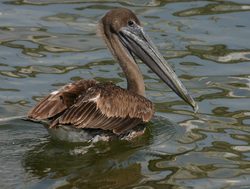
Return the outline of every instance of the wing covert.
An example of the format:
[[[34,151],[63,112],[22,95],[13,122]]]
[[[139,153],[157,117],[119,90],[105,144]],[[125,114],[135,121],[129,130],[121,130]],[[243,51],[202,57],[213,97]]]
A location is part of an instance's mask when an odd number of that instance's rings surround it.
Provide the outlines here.
[[[120,134],[134,127],[140,123],[149,121],[152,117],[154,112],[154,108],[152,103],[144,97],[131,92],[116,86],[110,83],[105,84],[97,84],[94,86],[89,88],[84,95],[81,95],[72,106],[68,108],[65,112],[54,121],[52,122],[51,127],[53,127],[62,124],[70,124],[78,128],[93,128],[107,130],[112,130],[115,134]]]
[[[80,80],[73,83],[68,84],[64,86],[58,90],[51,93],[43,99],[29,112],[28,113],[28,118],[39,120],[52,118],[63,112],[68,108],[74,104],[77,99],[82,93],[86,92],[87,89],[96,84],[96,81],[92,80]]]

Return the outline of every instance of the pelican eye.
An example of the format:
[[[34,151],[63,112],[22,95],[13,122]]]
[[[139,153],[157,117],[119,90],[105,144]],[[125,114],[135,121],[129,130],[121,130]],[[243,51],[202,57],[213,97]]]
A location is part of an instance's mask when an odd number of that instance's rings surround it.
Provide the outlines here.
[[[128,22],[128,26],[133,27],[134,25],[134,21],[130,20]]]

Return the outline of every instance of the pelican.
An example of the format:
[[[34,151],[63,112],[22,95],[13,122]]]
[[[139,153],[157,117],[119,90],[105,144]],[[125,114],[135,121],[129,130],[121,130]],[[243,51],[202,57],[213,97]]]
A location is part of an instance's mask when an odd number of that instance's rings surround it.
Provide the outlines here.
[[[122,135],[136,128],[139,124],[149,122],[154,113],[154,106],[152,102],[145,97],[145,87],[142,75],[136,62],[136,57],[144,63],[181,98],[196,110],[198,106],[170,66],[159,52],[156,47],[145,33],[139,20],[131,10],[124,8],[119,8],[108,11],[98,24],[98,33],[104,40],[108,48],[114,57],[118,62],[124,73],[127,81],[127,89],[124,89],[111,83],[99,83],[94,80],[80,80],[66,85],[58,90],[51,93],[39,102],[28,114],[28,118],[32,120],[49,120],[49,128],[51,129],[60,127],[62,125],[67,125],[74,128],[81,129],[99,129],[104,131],[109,131],[118,136]]]

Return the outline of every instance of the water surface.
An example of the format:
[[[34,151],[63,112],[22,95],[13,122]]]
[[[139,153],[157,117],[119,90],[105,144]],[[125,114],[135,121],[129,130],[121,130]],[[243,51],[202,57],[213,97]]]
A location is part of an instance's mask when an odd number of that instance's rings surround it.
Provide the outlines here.
[[[194,114],[191,108],[183,102],[154,74],[145,65],[139,64],[146,82],[147,97],[155,103],[157,117],[150,122],[145,135],[131,142],[118,141],[90,144],[73,144],[52,140],[45,128],[40,124],[25,121],[18,119],[0,122],[0,178],[1,188],[123,188],[248,188],[250,184],[250,97],[250,0],[223,0],[199,1],[171,0],[161,1],[157,0],[115,1],[53,0],[1,0],[0,8],[0,117],[22,116],[46,94],[71,81],[94,78],[99,81],[112,81],[123,88],[127,86],[121,70],[108,51],[101,39],[96,36],[96,23],[110,9],[117,7],[126,7],[132,9],[141,19],[146,31],[150,36],[199,104],[199,112]]]

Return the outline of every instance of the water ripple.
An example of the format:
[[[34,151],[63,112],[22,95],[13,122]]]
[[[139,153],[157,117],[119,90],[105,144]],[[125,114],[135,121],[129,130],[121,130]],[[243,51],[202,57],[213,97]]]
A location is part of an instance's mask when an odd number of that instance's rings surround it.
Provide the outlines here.
[[[230,13],[244,11],[250,11],[250,4],[241,4],[230,2],[224,2],[220,4],[209,4],[203,7],[189,9],[178,12],[175,13],[176,16],[184,16],[182,17],[188,16],[207,15],[212,15]]]
[[[0,3],[0,84],[0,180],[3,188],[138,188],[219,188],[245,188],[249,187],[250,164],[250,141],[250,78],[249,5],[243,0],[222,1],[218,0],[205,1],[171,0],[162,1],[154,0],[119,1],[49,0],[8,0]],[[126,87],[126,80],[119,66],[108,51],[104,43],[96,34],[96,28],[98,21],[106,11],[116,7],[127,7],[135,11],[141,20],[146,31],[198,103],[200,108],[198,113],[193,113],[192,109],[173,92],[153,73],[143,63],[139,65],[144,77],[147,96],[155,104],[156,116],[147,126],[146,134],[131,142],[118,141],[93,143],[67,143],[53,140],[40,124],[25,121],[19,118],[24,116],[35,103],[50,92],[67,83],[81,79],[95,79],[101,82],[111,81],[122,87]]]

